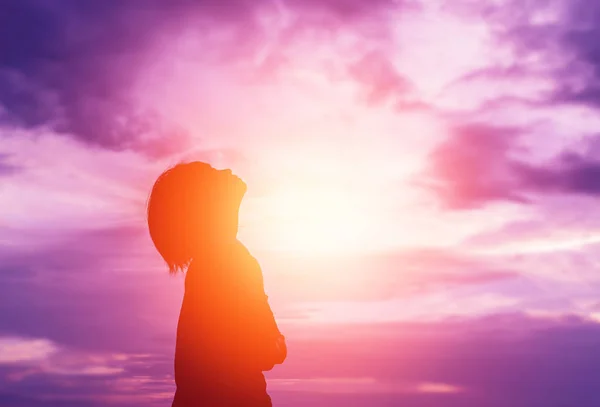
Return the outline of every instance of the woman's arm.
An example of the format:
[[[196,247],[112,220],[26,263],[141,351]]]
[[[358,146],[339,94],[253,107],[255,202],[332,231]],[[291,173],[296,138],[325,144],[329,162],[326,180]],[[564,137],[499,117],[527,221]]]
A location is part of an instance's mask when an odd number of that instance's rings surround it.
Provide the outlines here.
[[[273,313],[268,301],[268,297],[265,292],[262,271],[257,260],[248,253],[245,263],[243,277],[244,282],[245,300],[245,319],[244,323],[250,347],[256,352],[257,359],[261,366],[261,370],[268,370],[272,369],[274,365],[283,363],[287,355],[287,348],[284,337],[281,333],[277,324]]]

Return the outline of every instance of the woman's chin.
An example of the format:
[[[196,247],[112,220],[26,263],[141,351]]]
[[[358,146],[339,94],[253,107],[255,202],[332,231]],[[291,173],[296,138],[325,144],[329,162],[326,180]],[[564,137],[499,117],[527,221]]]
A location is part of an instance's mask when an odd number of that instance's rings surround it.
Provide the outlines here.
[[[234,185],[234,189],[236,192],[240,197],[240,198],[244,196],[247,190],[247,186],[245,182],[240,178],[234,175],[233,178]]]

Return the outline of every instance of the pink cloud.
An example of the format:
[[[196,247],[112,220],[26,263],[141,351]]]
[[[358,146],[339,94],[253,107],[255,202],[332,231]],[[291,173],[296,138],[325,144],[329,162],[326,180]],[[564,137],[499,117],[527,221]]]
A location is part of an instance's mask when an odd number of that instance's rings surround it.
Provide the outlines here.
[[[0,338],[0,364],[23,363],[39,362],[47,359],[54,354],[58,350],[55,344],[50,341],[42,339],[8,338]]]

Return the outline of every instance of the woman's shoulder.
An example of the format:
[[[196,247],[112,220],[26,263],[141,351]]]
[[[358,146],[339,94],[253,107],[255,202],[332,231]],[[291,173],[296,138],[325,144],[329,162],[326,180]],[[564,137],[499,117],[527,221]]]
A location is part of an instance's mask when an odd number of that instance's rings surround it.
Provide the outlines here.
[[[205,283],[212,281],[216,284],[220,281],[240,280],[248,282],[262,283],[262,272],[259,264],[257,260],[243,243],[237,241],[220,250],[194,259],[190,265],[187,272],[186,281],[195,284],[201,281]]]

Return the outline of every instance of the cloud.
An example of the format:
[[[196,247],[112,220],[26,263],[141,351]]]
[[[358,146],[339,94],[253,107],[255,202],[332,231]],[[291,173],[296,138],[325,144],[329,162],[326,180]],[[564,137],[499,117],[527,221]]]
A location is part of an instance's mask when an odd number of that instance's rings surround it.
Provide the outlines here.
[[[54,353],[55,353],[57,349],[53,343],[47,340],[41,339],[1,338],[0,336],[0,364],[27,362],[44,360]]]
[[[441,199],[445,206],[452,209],[469,209],[477,207],[492,201],[505,200],[524,203],[525,199],[515,187],[515,175],[512,169],[510,160],[507,156],[511,151],[515,139],[519,133],[518,129],[497,127],[483,124],[468,124],[454,128],[447,140],[443,142],[434,150],[429,158],[429,167],[421,182],[428,185]]]
[[[183,287],[181,278],[169,278],[163,263],[154,249],[145,229],[136,225],[56,234],[53,240],[0,249],[0,308],[6,310],[6,316],[0,320],[0,333],[30,337],[43,337],[66,346],[98,351],[154,353],[172,347]],[[453,295],[439,297],[440,292],[455,292],[466,301],[474,295],[463,290],[479,291],[471,303],[480,304],[479,297],[483,290],[494,293],[494,285],[519,281],[521,276],[508,270],[484,264],[459,254],[436,251],[414,251],[329,259],[324,261],[283,258],[269,261],[269,256],[257,254],[263,265],[268,292],[277,315],[287,318],[292,314],[305,321],[308,314],[294,309],[294,304],[323,301],[352,301],[358,309],[375,309],[369,303],[376,300],[401,298],[412,304],[408,314],[413,316],[419,306],[428,315],[454,299]],[[486,296],[484,306],[488,310],[500,304]],[[313,272],[322,276],[316,286]]]
[[[3,265],[0,269],[0,303],[5,315],[0,321],[0,333],[29,337],[43,337],[66,346],[94,350],[121,352],[152,352],[172,344],[180,303],[177,299],[183,289],[180,279],[169,279],[161,262],[151,245],[149,238],[143,230],[129,227],[119,227],[106,230],[80,231],[74,234],[56,235],[54,243],[46,242],[33,248],[9,248],[0,254]]]
[[[285,364],[268,373],[269,389],[275,404],[292,407],[306,405],[307,400],[316,406],[339,405],[365,406],[376,405],[465,406],[496,407],[510,404],[517,407],[542,407],[576,402],[579,407],[595,407],[600,401],[597,395],[595,379],[600,372],[600,323],[566,314],[551,318],[535,318],[516,313],[432,323],[374,323],[347,325],[318,325],[288,333],[289,357]],[[83,353],[65,349],[62,357],[54,359],[59,365],[80,366],[71,373],[27,371],[25,367],[7,369],[7,365],[0,365],[0,403],[6,404],[18,399],[25,406],[77,405],[156,406],[167,404],[173,393],[170,356],[151,357],[142,355]],[[86,366],[122,367],[123,371],[105,369],[100,376]]]
[[[9,154],[0,153],[0,176],[8,176],[13,174],[19,171],[20,167],[12,163],[11,162],[10,158],[11,158]]]
[[[132,89],[143,55],[156,33],[182,11],[176,5],[162,11],[156,2],[148,2],[144,8],[136,8],[134,3],[110,1],[94,4],[65,1],[49,3],[35,0],[11,1],[2,5],[5,11],[0,17],[2,60],[0,64],[0,104],[4,110],[0,118],[5,125],[26,128],[48,127],[59,133],[65,133],[91,145],[118,150],[131,148],[158,155],[157,146],[179,148],[184,142],[184,135],[174,127],[170,128],[154,111],[138,111]],[[162,145],[162,137],[169,137],[170,145]]]
[[[538,167],[522,164],[516,166],[516,171],[522,179],[523,185],[537,191],[546,192],[571,193],[597,196],[600,192],[600,157],[591,155],[587,153],[582,154],[568,151],[565,151],[545,166]]]
[[[564,62],[556,72],[555,78],[558,84],[554,97],[554,101],[560,103],[578,103],[596,108],[600,108],[600,45],[592,39],[600,35],[600,7],[597,3],[578,0],[558,2],[556,8],[560,10],[559,17],[551,24],[546,25],[546,31],[550,35],[545,35],[551,42],[559,44],[560,50],[544,41],[533,41],[534,37],[541,38],[539,34],[534,31],[535,27],[530,24],[524,28],[525,33],[529,31],[532,35],[524,37],[524,41],[519,39],[519,32],[516,32],[513,39],[518,42],[530,52],[538,52],[544,50],[553,53],[561,50],[564,57]]]
[[[397,100],[403,100],[409,91],[413,88],[411,82],[406,78],[399,74],[390,60],[381,52],[373,52],[364,55],[358,60],[349,66],[349,74],[358,82],[364,86],[366,102],[370,105],[376,105],[380,103],[385,102],[391,98]]]
[[[357,19],[363,19],[388,8],[396,7],[401,5],[414,7],[417,6],[417,2],[388,0],[376,0],[372,2],[367,2],[360,0],[327,0],[323,1],[315,0],[289,0],[287,3],[298,9],[311,10],[331,15],[343,20],[351,21]]]
[[[533,318],[518,314],[506,314],[477,319],[441,322],[433,324],[371,324],[342,327],[338,326],[317,328],[296,340],[290,334],[289,355],[311,355],[311,357],[291,357],[287,364],[274,371],[270,377],[283,379],[287,377],[299,379],[306,376],[324,378],[374,378],[372,382],[363,381],[356,385],[366,392],[352,393],[352,397],[338,393],[326,394],[316,382],[311,392],[310,383],[303,383],[303,392],[286,393],[280,386],[275,387],[274,400],[284,405],[295,406],[309,399],[316,405],[336,404],[338,400],[354,400],[352,405],[359,406],[375,405],[476,406],[500,406],[509,404],[521,407],[538,407],[571,403],[575,397],[578,405],[590,407],[598,403],[594,388],[594,380],[598,367],[600,325],[588,320],[567,316],[556,318]],[[459,392],[427,392],[419,394],[384,392],[377,391],[387,383],[418,383],[431,390],[464,389]],[[374,391],[368,392],[370,382]]]
[[[337,378],[279,379],[273,379],[269,381],[269,388],[271,391],[316,393],[327,394],[352,394],[356,395],[367,394],[409,394],[444,393],[449,394],[462,392],[464,389],[445,383],[414,383],[398,381],[381,381],[371,377],[352,377],[348,378],[342,377]]]
[[[4,107],[0,118],[5,125],[33,129],[43,126],[60,133],[66,133],[90,145],[117,150],[134,149],[153,155],[170,153],[186,146],[187,134],[155,111],[142,110],[136,98],[135,89],[136,79],[142,69],[151,62],[149,52],[161,38],[182,22],[189,24],[218,19],[217,24],[247,20],[251,8],[246,1],[230,1],[227,7],[216,1],[193,2],[178,0],[167,3],[152,0],[144,3],[143,8],[135,1],[109,1],[87,4],[74,1],[46,2],[35,0],[11,0],[2,5],[6,12],[0,15],[2,60],[0,64],[0,106]]]
[[[497,80],[509,74],[515,83],[527,77],[547,78],[551,80],[552,86],[536,97],[519,98],[515,101],[537,106],[558,106],[568,104],[578,104],[596,109],[600,107],[600,47],[593,39],[600,35],[600,7],[596,3],[583,0],[558,0],[521,2],[512,0],[507,0],[492,4],[480,4],[473,2],[462,2],[447,8],[472,20],[485,21],[494,37],[496,46],[510,55],[510,61],[504,62],[505,67],[491,66],[479,72],[488,79]]]
[[[292,37],[307,32],[319,31],[327,35],[336,34],[341,30],[350,30],[359,33],[363,38],[378,40],[388,38],[391,33],[390,28],[387,24],[381,24],[381,18],[396,10],[418,10],[421,6],[419,1],[407,0],[376,0],[369,2],[361,0],[285,0],[278,3],[285,10],[290,13],[293,22],[286,34]]]
[[[482,124],[455,126],[449,137],[436,148],[429,157],[429,166],[419,183],[426,186],[438,196],[445,207],[452,209],[471,209],[481,207],[489,203],[503,201],[525,204],[535,201],[535,197],[556,194],[597,196],[600,192],[600,159],[597,136],[589,137],[579,145],[574,145],[579,151],[569,147],[545,162],[533,164],[522,158],[515,158],[519,154],[530,152],[519,146],[520,139],[527,130]]]
[[[177,46],[176,38],[193,29],[195,38],[208,38],[206,32],[231,30],[230,42],[199,45],[195,52],[203,61],[218,53],[217,60],[253,58],[264,45],[266,40],[260,17],[264,13],[280,13],[283,8],[294,18],[292,32],[302,32],[315,28],[330,28],[342,25],[356,27],[375,13],[404,4],[390,0],[380,0],[370,3],[354,0],[329,0],[325,1],[299,0],[261,4],[244,0],[215,1],[205,0],[194,2],[183,0],[165,2],[154,0],[144,2],[143,8],[138,2],[111,0],[90,4],[67,0],[49,3],[37,0],[10,0],[2,5],[6,12],[0,15],[2,61],[0,61],[0,121],[4,126],[31,129],[44,128],[72,136],[88,145],[117,150],[131,149],[155,156],[178,152],[189,147],[189,130],[171,122],[158,111],[143,107],[137,86],[140,75],[145,69],[154,65],[161,54],[160,47],[173,48]]]
[[[173,399],[174,385],[170,372],[173,364],[157,363],[143,355],[99,354],[87,353],[63,349],[54,357],[36,364],[20,365],[0,365],[0,385],[5,393],[0,393],[0,404],[5,405],[22,405],[26,406],[49,405],[105,405],[118,406],[147,405],[155,406],[163,405]],[[21,399],[24,404],[7,404]]]
[[[124,365],[140,360],[144,361],[145,355],[133,355],[114,353],[91,353],[67,348],[47,339],[38,339],[18,337],[0,337],[1,350],[0,355],[0,365],[11,368],[7,377],[11,381],[18,382],[30,375],[42,374],[49,375],[74,376],[110,376],[124,373]]]

